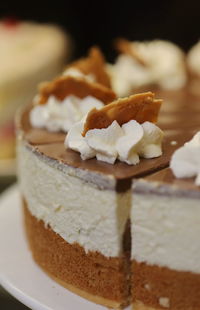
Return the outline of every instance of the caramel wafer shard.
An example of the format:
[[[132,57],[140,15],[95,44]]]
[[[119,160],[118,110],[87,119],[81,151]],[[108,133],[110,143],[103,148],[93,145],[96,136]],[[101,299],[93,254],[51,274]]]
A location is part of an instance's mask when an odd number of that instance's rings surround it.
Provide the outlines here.
[[[155,94],[151,92],[144,93],[133,95],[129,97],[117,100],[113,102],[99,110],[95,109],[91,110],[88,115],[85,123],[84,128],[82,135],[85,136],[86,132],[91,129],[95,129],[107,128],[115,119],[120,126],[131,120],[135,120],[140,123],[147,121],[155,123],[157,120],[162,101],[161,99],[154,99]]]
[[[95,47],[90,48],[89,52],[88,57],[79,59],[68,66],[66,69],[71,68],[76,68],[86,75],[91,75],[95,77],[96,82],[101,84],[109,88],[111,88],[111,83],[110,78],[105,68],[106,65],[104,57],[101,51],[98,47],[94,46]]]
[[[74,95],[80,98],[83,98],[87,96],[93,96],[101,101],[105,104],[112,102],[116,97],[115,93],[110,89],[100,84],[96,83],[92,83],[87,81],[83,78],[76,78],[69,76],[62,76],[57,78],[51,82],[43,83],[40,86],[40,95],[39,104],[45,104],[51,95],[55,96],[57,99],[61,100],[65,99],[68,95]]]
[[[127,54],[128,55],[134,58],[137,62],[143,66],[147,67],[148,65],[146,61],[144,59],[134,47],[134,43],[132,43],[126,39],[120,38],[115,41],[115,46],[117,50],[121,53]]]

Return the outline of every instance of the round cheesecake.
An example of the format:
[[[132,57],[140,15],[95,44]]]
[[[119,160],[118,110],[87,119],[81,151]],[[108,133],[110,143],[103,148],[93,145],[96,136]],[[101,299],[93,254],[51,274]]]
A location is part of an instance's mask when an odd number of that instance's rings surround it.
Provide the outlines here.
[[[20,184],[23,200],[25,223],[29,244],[35,261],[53,278],[64,286],[77,294],[97,303],[114,308],[123,307],[129,303],[130,297],[130,230],[129,219],[131,204],[131,186],[132,180],[141,176],[152,173],[167,166],[173,151],[185,141],[186,137],[181,134],[179,130],[169,130],[163,144],[163,156],[152,159],[142,159],[138,165],[132,166],[118,161],[113,165],[93,159],[87,160],[82,160],[79,153],[69,149],[65,149],[64,142],[66,134],[61,132],[50,132],[45,129],[33,127],[30,122],[30,108],[24,111],[18,120],[18,160]],[[177,141],[177,145],[170,144],[173,140]]]
[[[158,123],[161,129],[155,125],[162,100],[156,99],[153,93],[147,92],[116,100],[115,94],[110,88],[95,81],[103,66],[91,66],[91,60],[86,58],[81,65],[48,83],[43,84],[35,101],[17,117],[17,146],[19,179],[22,198],[26,231],[30,248],[34,259],[38,265],[56,281],[73,292],[96,303],[112,308],[121,309],[131,302],[136,309],[188,309],[191,300],[191,309],[197,310],[193,305],[199,305],[197,292],[198,276],[193,282],[193,277],[181,271],[188,271],[189,261],[182,259],[180,274],[176,269],[176,257],[180,244],[169,243],[171,235],[175,241],[177,236],[181,241],[181,234],[177,234],[175,225],[179,218],[182,231],[187,235],[187,220],[185,226],[180,212],[173,218],[173,210],[176,210],[176,198],[182,194],[190,196],[193,186],[186,190],[176,187],[179,182],[167,181],[167,191],[163,184],[165,173],[173,153],[193,136],[196,129],[200,128],[198,117],[199,105],[197,98],[185,90],[174,92],[163,92],[164,96],[167,100]],[[195,288],[194,294],[184,305],[179,298],[186,296],[185,292],[190,286],[191,282]],[[183,213],[188,209],[185,197],[179,200]],[[187,253],[187,248],[180,241],[181,253]],[[192,200],[192,209],[197,210],[198,200],[194,201],[194,209]],[[149,183],[155,175],[155,182],[153,186]],[[99,64],[99,57],[92,61]],[[164,235],[169,236],[165,245]],[[164,139],[162,129],[166,129]],[[157,206],[160,213],[157,219]],[[169,214],[165,214],[165,210],[170,210]],[[195,190],[198,197],[200,192]],[[154,243],[157,247],[155,254]],[[191,267],[188,272],[194,271]]]

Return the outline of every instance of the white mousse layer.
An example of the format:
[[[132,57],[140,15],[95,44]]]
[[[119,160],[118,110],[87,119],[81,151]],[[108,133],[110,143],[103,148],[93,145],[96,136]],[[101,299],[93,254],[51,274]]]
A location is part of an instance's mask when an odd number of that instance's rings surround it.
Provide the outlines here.
[[[148,264],[168,267],[168,268],[180,271],[188,271],[196,273],[200,273],[200,244],[199,240],[200,232],[200,208],[199,199],[185,196],[183,197],[176,195],[176,188],[172,195],[164,195],[160,189],[160,194],[155,194],[156,189],[160,184],[150,185],[144,181],[139,181],[141,182],[134,186],[135,190],[133,193],[133,203],[131,211],[131,226],[132,244],[131,257],[139,262],[145,262]],[[136,191],[138,187],[142,189],[140,193]],[[147,193],[153,189],[154,193]],[[146,188],[146,193],[143,189]]]
[[[130,192],[118,194],[114,189],[101,189],[94,183],[99,181],[101,188],[106,181],[115,186],[115,180],[110,176],[106,177],[108,179],[100,181],[101,177],[92,173],[75,168],[69,167],[35,152],[29,147],[20,142],[18,147],[19,169],[19,175],[22,194],[27,201],[29,210],[36,218],[44,221],[45,225],[48,225],[65,240],[71,244],[76,242],[84,248],[86,252],[91,251],[97,251],[108,257],[114,257],[118,256],[122,253],[123,245],[123,235],[130,209]]]

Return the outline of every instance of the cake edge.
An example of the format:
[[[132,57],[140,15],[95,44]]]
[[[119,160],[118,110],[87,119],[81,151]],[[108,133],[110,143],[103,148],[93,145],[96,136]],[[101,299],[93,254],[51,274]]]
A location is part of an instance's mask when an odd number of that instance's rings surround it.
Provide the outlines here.
[[[118,302],[107,299],[106,298],[95,295],[93,295],[72,285],[61,280],[51,274],[44,268],[40,266],[43,271],[51,278],[56,282],[71,292],[76,294],[77,295],[94,303],[105,306],[106,307],[118,310],[118,309],[120,310],[127,306],[127,304],[124,304],[124,305]]]
[[[132,305],[132,310],[156,310],[156,308],[150,307],[145,305],[141,302],[139,301],[135,301]]]

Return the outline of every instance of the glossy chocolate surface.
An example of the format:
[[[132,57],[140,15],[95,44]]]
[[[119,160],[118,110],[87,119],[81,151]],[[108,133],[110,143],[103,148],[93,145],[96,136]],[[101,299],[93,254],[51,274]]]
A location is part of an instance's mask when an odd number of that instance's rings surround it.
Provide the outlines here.
[[[157,196],[167,196],[185,198],[200,199],[200,187],[195,185],[195,178],[187,178],[179,179],[174,176],[172,171],[169,167],[159,171],[153,174],[141,179],[135,180],[133,186],[134,193],[138,193],[141,195],[150,194],[154,194]]]
[[[163,155],[157,158],[149,159],[141,159],[139,164],[135,165],[129,165],[125,163],[118,161],[114,164],[109,164],[98,160],[94,158],[87,160],[82,160],[79,153],[69,149],[66,150],[64,146],[64,142],[50,143],[49,141],[45,144],[41,144],[35,145],[38,151],[52,159],[56,159],[67,165],[77,168],[86,169],[90,171],[93,171],[107,175],[112,175],[118,180],[142,176],[146,175],[154,171],[167,167],[172,154],[176,148],[181,146],[185,142],[192,137],[193,134],[189,132],[186,136],[178,132],[171,131],[167,133],[163,143]],[[170,141],[177,141],[177,145],[172,145]]]
[[[159,181],[158,182],[169,185],[169,184],[173,186],[173,185],[179,188],[190,190],[200,191],[200,187],[195,185],[195,182],[194,178],[185,178],[179,179],[174,176],[172,171],[169,167],[147,177],[145,179],[149,181],[155,182]]]

